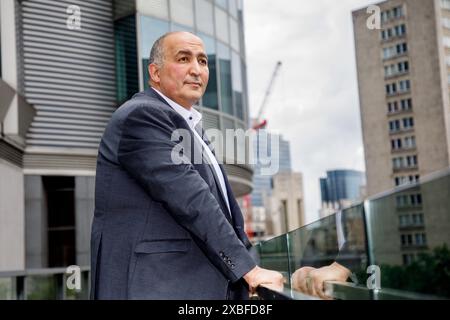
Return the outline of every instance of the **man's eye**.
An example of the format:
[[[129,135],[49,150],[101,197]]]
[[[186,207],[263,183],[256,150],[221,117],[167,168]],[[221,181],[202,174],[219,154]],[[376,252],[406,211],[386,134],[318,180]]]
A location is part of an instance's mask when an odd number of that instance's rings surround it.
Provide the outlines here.
[[[178,60],[181,62],[185,62],[188,61],[188,58],[186,57],[182,57]]]
[[[201,59],[199,60],[200,64],[205,65],[209,64],[207,63],[209,62],[205,59]]]

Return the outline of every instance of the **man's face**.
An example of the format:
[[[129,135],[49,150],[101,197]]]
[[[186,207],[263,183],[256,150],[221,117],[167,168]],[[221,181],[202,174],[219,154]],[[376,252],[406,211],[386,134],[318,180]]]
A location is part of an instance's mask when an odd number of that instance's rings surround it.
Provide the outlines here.
[[[164,47],[164,61],[162,66],[150,65],[150,71],[152,75],[152,80],[156,83],[159,90],[166,96],[184,107],[189,108],[193,105],[203,96],[208,82],[209,76],[208,62],[203,43],[199,38],[192,34],[183,32],[170,35],[164,39],[163,45]]]

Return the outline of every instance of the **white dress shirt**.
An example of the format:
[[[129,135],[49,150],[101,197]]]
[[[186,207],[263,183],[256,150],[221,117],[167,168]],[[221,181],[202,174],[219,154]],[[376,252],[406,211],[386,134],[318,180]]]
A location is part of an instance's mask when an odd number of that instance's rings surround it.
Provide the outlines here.
[[[229,203],[228,196],[223,175],[216,158],[208,146],[195,129],[195,128],[202,118],[202,114],[196,110],[192,107],[188,110],[166,96],[156,89],[152,88],[154,90],[164,98],[171,107],[185,119],[194,135],[202,145],[210,164],[212,165],[215,172],[218,178],[223,194],[225,198],[225,202],[228,208],[229,214],[231,215],[230,211],[230,207]]]

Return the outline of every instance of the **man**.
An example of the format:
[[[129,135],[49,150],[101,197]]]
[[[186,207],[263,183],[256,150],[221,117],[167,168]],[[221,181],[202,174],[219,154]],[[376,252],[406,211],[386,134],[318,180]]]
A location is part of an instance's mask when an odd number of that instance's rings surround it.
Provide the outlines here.
[[[224,170],[218,163],[198,127],[202,115],[191,107],[204,95],[209,75],[207,56],[202,41],[195,35],[185,32],[175,32],[164,35],[154,43],[150,56],[149,69],[151,87],[142,93],[137,94],[114,113],[105,131],[100,145],[97,165],[95,214],[92,228],[91,249],[92,280],[91,297],[97,299],[246,299],[261,283],[273,288],[282,288],[283,279],[281,273],[257,267],[249,251],[251,245],[244,231],[242,214],[234,197]],[[191,150],[204,148],[208,163],[196,163],[189,156]],[[175,163],[172,155],[181,142],[185,152],[182,163]],[[188,132],[188,139],[173,141],[174,132]]]

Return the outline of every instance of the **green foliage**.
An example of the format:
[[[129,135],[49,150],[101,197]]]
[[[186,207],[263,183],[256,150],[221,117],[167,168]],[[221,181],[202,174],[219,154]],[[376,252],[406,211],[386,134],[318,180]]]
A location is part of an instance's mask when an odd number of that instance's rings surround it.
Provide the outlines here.
[[[450,297],[450,251],[446,244],[434,249],[432,253],[421,253],[414,262],[407,266],[399,266],[381,265],[381,275],[382,288],[389,288],[434,295],[444,297]]]

